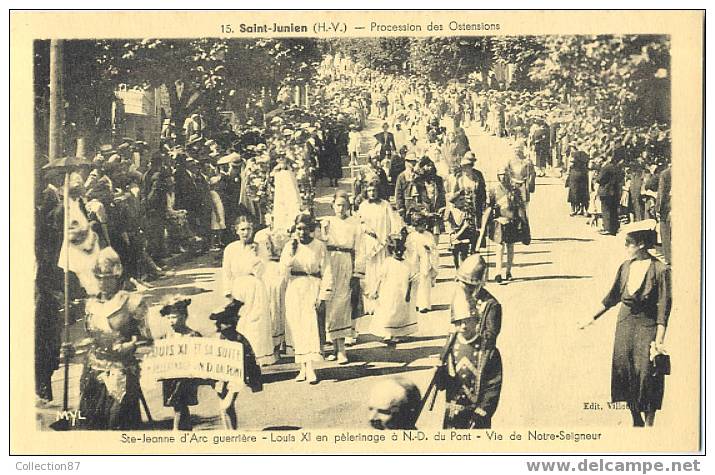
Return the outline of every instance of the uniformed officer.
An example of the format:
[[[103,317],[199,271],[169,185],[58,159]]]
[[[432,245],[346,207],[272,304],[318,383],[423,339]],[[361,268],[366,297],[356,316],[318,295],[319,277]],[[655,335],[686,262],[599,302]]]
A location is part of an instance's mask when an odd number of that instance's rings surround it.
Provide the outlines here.
[[[457,286],[451,307],[451,321],[456,327],[457,334],[452,347],[448,349],[446,361],[438,376],[437,388],[446,390],[447,406],[443,425],[444,429],[482,429],[491,427],[491,419],[497,408],[502,384],[502,363],[500,353],[496,346],[496,341],[501,325],[501,305],[484,287],[487,266],[481,255],[475,254],[465,259],[457,272]]]

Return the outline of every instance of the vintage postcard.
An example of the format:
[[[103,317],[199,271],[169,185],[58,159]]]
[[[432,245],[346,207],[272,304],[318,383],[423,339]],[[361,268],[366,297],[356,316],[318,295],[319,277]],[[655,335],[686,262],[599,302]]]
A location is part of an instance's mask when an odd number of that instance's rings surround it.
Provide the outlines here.
[[[14,454],[343,453],[698,453],[703,435],[701,317],[704,13],[700,11],[12,11],[10,15],[11,242],[10,363],[10,452]]]

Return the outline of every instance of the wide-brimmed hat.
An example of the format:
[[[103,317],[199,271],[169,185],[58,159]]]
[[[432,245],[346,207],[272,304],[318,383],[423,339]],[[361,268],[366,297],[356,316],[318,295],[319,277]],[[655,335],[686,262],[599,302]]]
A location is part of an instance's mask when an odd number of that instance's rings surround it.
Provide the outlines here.
[[[187,307],[191,304],[192,300],[189,298],[182,296],[178,294],[172,294],[163,298],[160,303],[160,308],[159,312],[161,316],[166,316],[171,314],[175,311],[185,311]]]

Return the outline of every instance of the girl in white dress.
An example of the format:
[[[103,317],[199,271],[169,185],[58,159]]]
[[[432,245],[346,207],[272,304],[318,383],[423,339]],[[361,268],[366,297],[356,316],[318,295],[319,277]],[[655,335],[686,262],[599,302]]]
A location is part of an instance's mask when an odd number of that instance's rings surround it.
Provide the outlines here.
[[[436,282],[439,257],[434,235],[427,230],[428,218],[423,210],[415,210],[411,215],[411,222],[414,229],[409,234],[406,240],[407,258],[414,266],[417,273],[412,288],[413,307],[422,313],[431,311],[431,291]]]
[[[322,220],[321,239],[326,243],[333,277],[331,300],[326,305],[326,335],[328,340],[333,342],[336,354],[328,356],[329,361],[337,359],[339,364],[347,364],[348,360],[345,350],[345,339],[352,337],[354,331],[352,315],[350,282],[353,276],[354,270],[355,251],[359,240],[360,228],[349,215],[350,203],[347,193],[339,190],[335,194],[333,201],[333,209],[336,215],[327,217]]]
[[[417,331],[417,322],[415,312],[411,310],[410,295],[410,284],[414,277],[413,266],[404,258],[405,246],[402,236],[393,234],[388,241],[387,248],[389,255],[384,261],[378,282],[376,293],[371,296],[377,299],[377,305],[371,327],[371,331],[374,335],[382,337],[385,344],[392,347],[397,343],[399,338],[409,335]]]
[[[277,358],[281,347],[286,343],[285,322],[285,300],[286,280],[279,263],[281,253],[286,243],[289,239],[289,235],[285,232],[280,232],[274,228],[271,214],[266,214],[267,227],[257,232],[255,238],[258,255],[263,263],[263,270],[261,277],[268,293],[269,309],[272,325],[272,336],[273,344]]]
[[[263,271],[263,264],[257,253],[257,247],[253,240],[254,236],[254,225],[247,216],[240,216],[236,221],[235,230],[240,239],[230,244],[225,248],[223,258],[223,283],[225,294],[228,298],[241,301],[243,305],[239,312],[239,320],[236,330],[247,338],[256,355],[256,359],[259,365],[272,364],[275,360],[272,339],[272,328],[269,310],[269,301],[267,291],[260,277]]]
[[[296,363],[301,367],[296,381],[307,381],[311,384],[317,384],[318,379],[313,367],[313,362],[321,359],[321,344],[318,323],[318,313],[324,311],[326,301],[330,296],[333,281],[327,247],[323,242],[315,239],[313,235],[316,225],[314,218],[307,214],[300,214],[296,219],[295,231],[297,237],[288,242],[282,252],[280,264],[288,280],[285,297],[286,319],[287,329],[293,340]]]
[[[376,287],[383,264],[387,256],[386,244],[388,236],[393,233],[397,233],[403,227],[399,215],[394,211],[386,200],[381,200],[378,196],[379,179],[375,177],[370,179],[366,185],[367,199],[361,202],[358,212],[362,231],[362,243],[365,260],[365,286],[364,291],[366,298],[364,299],[365,309],[368,314],[373,314],[375,303],[369,296],[376,294]]]

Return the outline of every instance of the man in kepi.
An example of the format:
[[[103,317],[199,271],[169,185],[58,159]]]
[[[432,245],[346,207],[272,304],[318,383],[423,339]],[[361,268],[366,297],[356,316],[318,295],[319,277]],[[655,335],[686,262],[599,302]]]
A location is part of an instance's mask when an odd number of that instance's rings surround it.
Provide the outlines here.
[[[401,377],[394,377],[379,383],[374,387],[370,395],[369,404],[370,423],[373,428],[380,430],[414,430],[419,413],[421,398],[420,391],[414,383]]]
[[[457,285],[451,307],[451,321],[455,325],[457,334],[452,347],[447,349],[447,358],[437,375],[437,388],[446,390],[447,406],[443,425],[444,429],[483,429],[491,427],[491,420],[497,408],[502,384],[502,363],[500,353],[496,346],[496,341],[501,325],[501,304],[484,288],[487,265],[481,255],[475,254],[465,259],[457,272]]]

